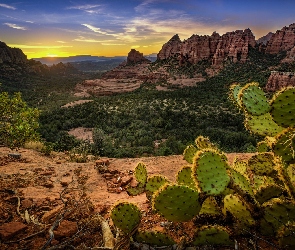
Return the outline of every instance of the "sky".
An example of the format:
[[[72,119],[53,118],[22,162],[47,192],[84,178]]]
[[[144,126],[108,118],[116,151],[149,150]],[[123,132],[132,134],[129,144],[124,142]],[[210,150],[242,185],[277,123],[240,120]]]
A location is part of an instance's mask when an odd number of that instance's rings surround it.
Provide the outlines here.
[[[167,42],[173,35],[178,34],[181,40],[189,39],[193,34],[202,35],[210,35],[215,31],[221,35],[232,31],[250,28],[257,39],[265,35],[269,32],[275,32],[285,26],[295,23],[295,0],[289,0],[155,0],[26,0],[0,0],[0,41],[5,42],[8,46],[20,48],[30,58],[37,58],[51,56],[57,56],[61,57],[79,55],[108,56],[127,56],[128,52],[133,48],[146,55],[159,52],[163,44]]]

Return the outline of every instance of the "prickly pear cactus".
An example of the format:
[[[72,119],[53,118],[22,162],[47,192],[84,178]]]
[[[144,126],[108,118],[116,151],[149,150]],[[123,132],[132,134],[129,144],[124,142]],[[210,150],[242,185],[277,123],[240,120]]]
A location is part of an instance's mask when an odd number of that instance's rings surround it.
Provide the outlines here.
[[[258,116],[259,115],[251,115],[246,113],[245,115],[245,119],[244,124],[247,130],[254,134],[262,136],[274,136],[282,131],[283,131],[284,128],[280,126],[276,123],[273,120],[270,113],[266,113]]]
[[[178,184],[180,185],[184,185],[197,190],[197,187],[194,178],[192,176],[192,168],[189,166],[183,166],[179,171],[177,174],[176,179]]]
[[[260,88],[258,83],[254,82],[246,85],[239,91],[238,96],[239,106],[243,107],[247,112],[248,113],[252,115],[257,116],[265,114],[270,111],[270,106],[268,101],[263,90]]]
[[[146,190],[153,193],[153,192],[157,191],[160,187],[169,182],[166,177],[165,177],[161,175],[155,175],[148,177],[148,178],[146,186]]]
[[[257,152],[261,153],[268,152],[270,150],[270,146],[269,145],[267,142],[267,141],[264,140],[257,143]]]
[[[159,189],[153,196],[153,203],[152,205],[154,210],[164,217],[168,220],[173,221],[189,221],[198,214],[201,208],[201,205],[199,201],[199,195],[197,191],[186,186],[178,185],[172,185],[166,184]]]
[[[145,184],[141,183],[138,183],[136,187],[129,186],[126,190],[129,195],[134,196],[141,194],[145,191]]]
[[[274,158],[273,154],[265,152],[266,153],[259,153],[255,155],[252,156],[248,161],[248,165],[252,172],[256,175],[271,175],[275,170],[275,165]]]
[[[295,222],[288,222],[287,224],[282,226],[278,231],[278,234],[279,244],[281,248],[287,250],[291,250],[295,249],[295,239],[294,235],[295,229]]]
[[[196,155],[194,159],[194,164],[192,169],[193,177],[195,178],[198,185],[199,191],[208,195],[218,195],[222,193],[229,184],[230,178],[226,171],[229,167],[225,159],[226,157],[213,149],[206,149],[199,151]]]
[[[216,201],[214,197],[210,196],[206,198],[203,203],[201,209],[199,213],[199,215],[212,216],[218,216],[222,214],[221,210]]]
[[[208,137],[200,136],[198,136],[195,140],[195,142],[197,146],[198,149],[203,150],[201,149],[211,148],[216,149],[216,146],[212,143],[210,141]]]
[[[269,201],[263,204],[262,207],[264,211],[264,214],[260,222],[260,230],[262,234],[270,236],[274,236],[279,228],[284,225],[290,221],[295,221],[295,205],[294,201],[283,200],[278,198],[274,198]]]
[[[234,103],[236,104],[238,108],[241,108],[241,106],[239,106],[239,104],[238,95],[240,91],[242,88],[239,84],[235,83],[231,85],[230,88],[229,97],[233,102]]]
[[[238,172],[233,169],[229,169],[228,172],[231,178],[230,187],[246,199],[249,200],[253,201],[254,197],[254,193],[248,178],[245,173],[243,176],[242,174]]]
[[[255,224],[255,220],[253,218],[251,214],[252,212],[247,205],[243,199],[238,195],[231,195],[231,194],[224,197],[224,212],[228,212],[232,214],[234,218],[238,223],[247,227],[248,226],[252,226]]]
[[[195,155],[198,150],[194,145],[189,145],[189,147],[188,145],[184,151],[183,155],[184,159],[185,160],[189,163],[191,164],[193,163],[193,159]]]
[[[136,233],[135,238],[135,240],[140,243],[148,244],[149,245],[161,247],[162,246],[167,246],[174,245],[175,243],[175,241],[167,234],[166,233],[154,230],[152,231],[153,230],[146,231],[140,230]]]
[[[141,220],[141,213],[138,207],[134,204],[127,202],[120,202],[112,207],[110,216],[115,226],[120,229],[123,233],[127,235],[132,232],[132,230],[138,226]]]
[[[243,175],[246,174],[247,168],[248,168],[248,164],[247,161],[241,160],[240,160],[237,158],[235,158],[233,164],[232,163],[231,168]]]
[[[211,226],[204,226],[196,230],[196,232],[193,240],[193,244],[194,246],[207,245],[212,245],[216,246],[221,245],[226,246],[230,246],[234,245],[234,241],[230,239],[230,234],[229,230],[224,227],[217,225]]]
[[[137,182],[144,184],[147,182],[147,171],[146,167],[144,163],[138,163],[135,169],[134,175],[135,175]]]
[[[289,127],[294,127],[295,125],[295,116],[294,118],[295,110],[295,88],[288,87],[280,91],[275,95],[271,101],[271,114],[274,121],[279,125],[286,128]]]
[[[283,161],[285,161],[287,163],[294,161],[295,157],[295,129],[291,128],[287,128],[275,137],[275,141],[272,148],[274,153],[278,156],[282,157]]]

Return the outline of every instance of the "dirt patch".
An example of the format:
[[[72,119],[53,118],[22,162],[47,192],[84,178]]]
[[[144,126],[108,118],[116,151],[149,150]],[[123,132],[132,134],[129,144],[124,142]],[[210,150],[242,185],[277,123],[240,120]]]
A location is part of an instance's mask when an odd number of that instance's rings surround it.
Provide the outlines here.
[[[77,139],[84,140],[89,140],[92,144],[93,142],[93,129],[91,128],[78,127],[78,128],[71,129],[68,133],[73,136],[77,138]]]
[[[187,164],[181,155],[177,155],[161,157],[147,157],[118,159],[114,158],[102,159],[96,164],[95,160],[85,163],[68,162],[68,155],[63,153],[55,153],[50,157],[45,157],[41,153],[31,150],[23,149],[19,150],[22,155],[21,159],[8,158],[9,149],[1,147],[0,152],[0,249],[22,249],[25,245],[29,250],[42,249],[47,243],[49,247],[59,246],[65,243],[76,247],[87,242],[87,247],[102,246],[102,237],[100,225],[96,218],[97,212],[109,220],[109,212],[112,205],[119,201],[129,201],[138,205],[143,215],[142,228],[157,228],[163,230],[171,230],[175,225],[179,230],[173,235],[177,239],[187,235],[195,225],[188,223],[172,224],[153,212],[145,194],[134,196],[129,196],[126,190],[129,183],[134,182],[133,172],[138,162],[142,162],[147,166],[148,175],[161,174],[171,181],[175,181],[176,174],[181,167]],[[250,154],[228,154],[228,159],[231,163],[237,157],[244,159],[249,158]],[[55,238],[50,240],[49,230],[56,224],[54,230]]]

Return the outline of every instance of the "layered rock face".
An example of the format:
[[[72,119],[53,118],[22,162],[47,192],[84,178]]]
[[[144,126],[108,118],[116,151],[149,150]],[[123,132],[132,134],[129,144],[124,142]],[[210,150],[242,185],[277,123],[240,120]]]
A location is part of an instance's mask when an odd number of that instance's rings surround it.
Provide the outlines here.
[[[23,64],[27,62],[27,56],[23,53],[21,49],[15,48],[11,48],[5,44],[6,43],[0,41],[0,63],[8,63]]]
[[[173,36],[162,48],[158,54],[158,59],[162,60],[176,55],[180,62],[188,61],[192,63],[196,63],[204,59],[208,59],[212,60],[212,64],[216,66],[220,65],[226,60],[231,60],[232,62],[236,62],[240,61],[243,62],[247,60],[249,47],[250,46],[254,47],[256,45],[255,38],[253,34],[250,29],[243,30],[245,31],[239,30],[233,32],[229,32],[221,36],[215,32],[210,36],[204,36],[194,35],[185,41],[181,42],[178,35]]]
[[[284,72],[272,71],[265,88],[266,90],[267,91],[274,92],[288,86],[295,86],[295,72]]]
[[[271,39],[268,42],[266,46],[265,53],[276,54],[282,51],[287,51],[291,49],[295,46],[295,23],[292,24],[288,26],[290,27],[284,27],[280,30],[276,31],[276,33],[272,35]]]
[[[128,53],[127,60],[127,64],[141,63],[144,62],[150,62],[150,60],[146,59],[143,55],[143,53],[141,53],[138,51],[134,49],[130,49],[132,50]]]

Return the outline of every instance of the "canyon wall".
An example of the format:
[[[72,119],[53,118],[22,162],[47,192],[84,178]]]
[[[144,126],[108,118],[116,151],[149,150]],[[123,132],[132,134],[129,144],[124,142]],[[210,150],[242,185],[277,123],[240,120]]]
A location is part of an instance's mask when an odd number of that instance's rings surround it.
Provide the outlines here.
[[[274,92],[288,86],[295,86],[295,72],[284,72],[272,71],[265,88],[266,91],[270,92]]]
[[[191,63],[196,63],[202,60],[206,59],[212,60],[212,65],[217,66],[221,65],[225,60],[229,60],[233,62],[237,62],[239,61],[243,62],[247,60],[248,54],[249,46],[254,47],[256,44],[255,38],[253,34],[250,29],[238,30],[233,32],[229,32],[221,36],[215,32],[210,36],[206,36],[192,35],[188,40],[181,41],[178,35],[174,35],[166,44],[164,44],[157,57],[161,60],[166,59],[170,57],[176,56],[181,63],[187,61]]]

